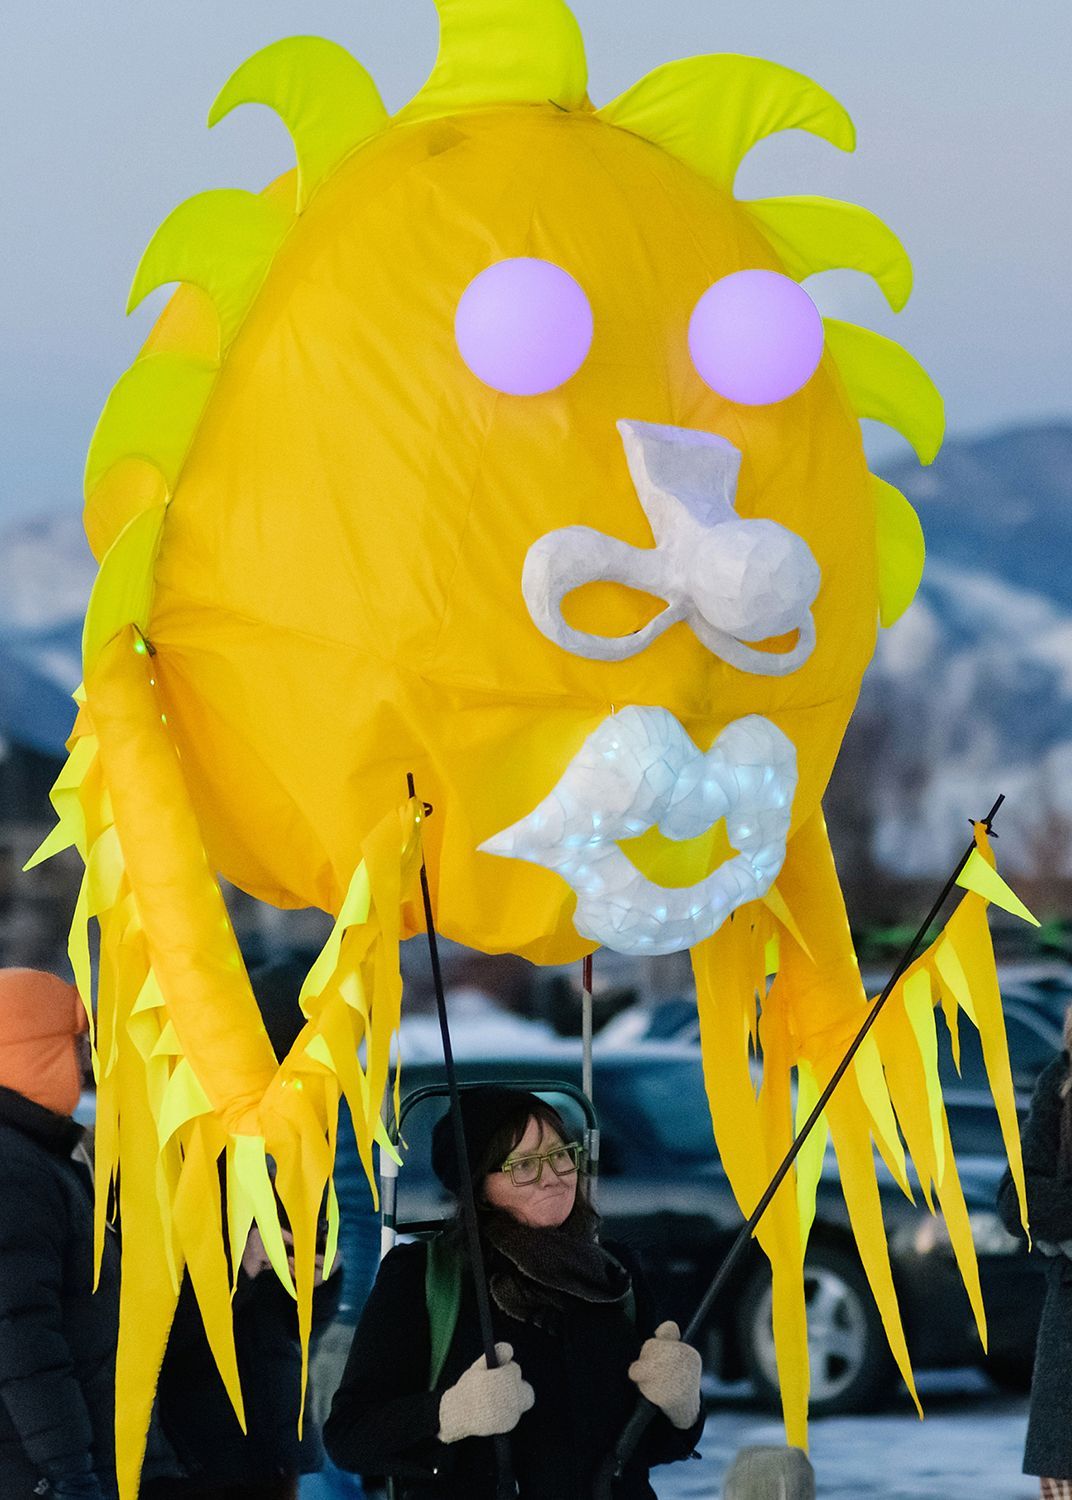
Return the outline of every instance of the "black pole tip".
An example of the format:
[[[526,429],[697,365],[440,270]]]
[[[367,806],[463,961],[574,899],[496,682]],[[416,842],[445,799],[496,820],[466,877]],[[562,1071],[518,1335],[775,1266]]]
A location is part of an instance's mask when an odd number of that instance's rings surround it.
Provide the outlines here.
[[[999,794],[992,807],[982,820],[969,819],[970,823],[974,827],[980,824],[985,828],[988,835],[996,839],[998,835],[993,833],[992,824],[994,819],[1005,800],[1005,794]]]
[[[415,779],[412,772],[407,772],[407,784],[408,794],[410,798],[414,798],[416,794],[415,789]],[[434,810],[434,805],[423,800],[422,805],[423,816],[427,818],[433,814]]]

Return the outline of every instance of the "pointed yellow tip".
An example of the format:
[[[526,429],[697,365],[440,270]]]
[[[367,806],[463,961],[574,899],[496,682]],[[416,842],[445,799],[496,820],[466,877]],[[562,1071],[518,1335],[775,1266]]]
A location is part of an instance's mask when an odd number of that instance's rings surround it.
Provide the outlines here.
[[[766,136],[794,128],[807,131],[848,152],[855,148],[855,128],[844,106],[807,77],[773,62],[732,54],[712,54],[677,60],[658,67],[596,113],[598,117],[655,143],[729,190],[743,157]]]
[[[912,288],[912,265],[899,239],[878,216],[854,203],[814,196],[790,196],[778,198],[745,201],[742,206],[773,246],[787,273],[799,281],[824,270],[851,269],[874,278],[892,310],[899,311],[906,304]]]
[[[49,833],[40,845],[21,868],[23,873],[28,872],[58,853],[72,846],[75,842],[74,835],[62,820]]]
[[[984,858],[975,848],[957,879],[958,886],[981,896],[990,903],[1036,927],[1040,927],[1041,923],[1031,912],[993,867]]]
[[[224,84],[217,94],[207,114],[206,125],[208,129],[214,128],[235,106],[235,102],[228,99],[228,85]]]
[[[272,109],[281,117],[294,143],[298,169],[297,209],[300,213],[317,187],[332,173],[348,153],[385,127],[389,118],[374,82],[363,66],[342,47],[323,38],[305,35],[285,38],[271,44],[246,60],[224,84],[209,110],[207,121],[210,129],[239,105],[256,102]]]
[[[517,103],[550,103],[563,110],[581,109],[587,97],[587,68],[580,26],[564,0],[435,0],[441,30],[436,63],[425,85],[396,118],[406,120],[436,118],[481,106]]]
[[[919,362],[896,342],[869,329],[830,318],[824,318],[826,350],[836,366],[850,402],[858,417],[880,421],[900,432],[913,447],[922,465],[932,463],[941,447],[945,429],[944,404],[939,390]]]
[[[871,475],[875,498],[878,557],[878,584],[880,625],[888,629],[906,612],[917,592],[923,575],[925,560],[925,539],[918,515],[902,493],[877,476]]]

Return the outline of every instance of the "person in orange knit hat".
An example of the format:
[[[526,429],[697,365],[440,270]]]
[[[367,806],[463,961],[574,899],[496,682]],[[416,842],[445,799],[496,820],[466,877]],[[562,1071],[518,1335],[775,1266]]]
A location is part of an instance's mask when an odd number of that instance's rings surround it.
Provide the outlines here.
[[[93,1185],[86,1161],[75,1154],[84,1132],[71,1117],[79,1100],[87,1018],[77,990],[53,975],[28,969],[0,969],[0,1493],[8,1500],[45,1496],[68,1500],[103,1500],[114,1492],[113,1400],[119,1264],[115,1235],[106,1235],[98,1292],[93,1292]]]

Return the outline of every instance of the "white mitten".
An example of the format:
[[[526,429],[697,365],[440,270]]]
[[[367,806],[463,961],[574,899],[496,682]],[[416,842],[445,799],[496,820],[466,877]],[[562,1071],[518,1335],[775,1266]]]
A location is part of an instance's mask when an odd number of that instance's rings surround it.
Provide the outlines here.
[[[520,1368],[513,1360],[513,1349],[508,1343],[496,1343],[496,1355],[500,1362],[497,1368],[488,1370],[485,1356],[481,1356],[441,1397],[439,1412],[440,1426],[438,1436],[443,1443],[452,1443],[471,1436],[487,1437],[511,1431],[524,1413],[532,1407],[534,1400],[533,1388],[522,1379]]]
[[[694,1348],[681,1342],[678,1325],[670,1320],[659,1325],[654,1336],[645,1341],[638,1357],[628,1369],[628,1376],[638,1387],[642,1395],[659,1408],[676,1428],[684,1429],[692,1425],[699,1413],[702,1364],[701,1356]]]

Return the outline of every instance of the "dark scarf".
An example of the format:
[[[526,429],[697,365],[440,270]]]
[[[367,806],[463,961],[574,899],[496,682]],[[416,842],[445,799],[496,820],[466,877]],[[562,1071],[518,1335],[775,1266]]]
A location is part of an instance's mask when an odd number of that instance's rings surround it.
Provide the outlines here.
[[[1062,1102],[1059,1124],[1058,1167],[1060,1174],[1066,1177],[1072,1174],[1072,1063],[1060,1086],[1058,1092]],[[1066,1061],[1070,1060],[1066,1051]]]
[[[13,1089],[0,1085],[0,1123],[11,1125],[57,1156],[67,1158],[85,1134],[82,1127],[69,1116],[55,1113]]]
[[[494,1301],[507,1315],[552,1331],[568,1307],[570,1298],[593,1304],[624,1305],[630,1290],[630,1276],[617,1260],[594,1241],[566,1228],[531,1228],[501,1214],[488,1215],[482,1226],[484,1237],[496,1253],[489,1268],[489,1290]]]

